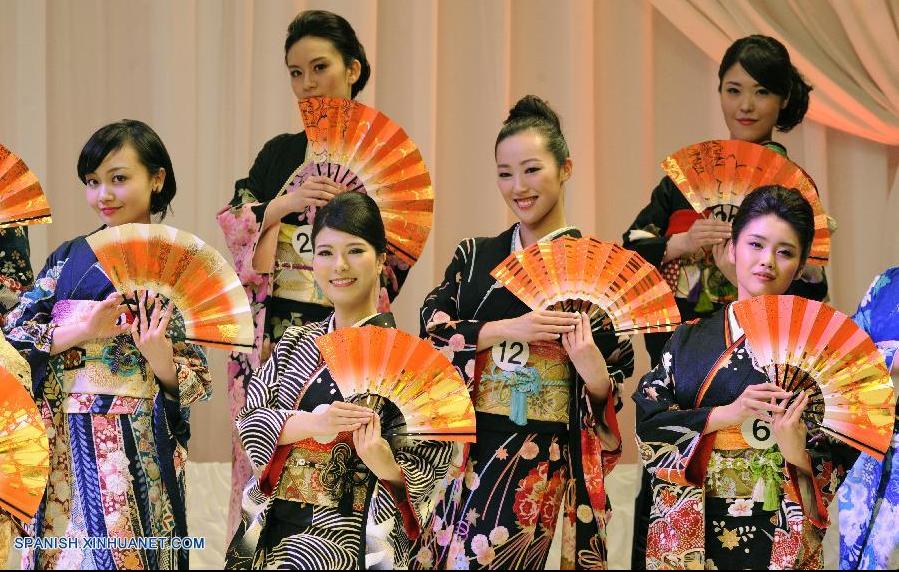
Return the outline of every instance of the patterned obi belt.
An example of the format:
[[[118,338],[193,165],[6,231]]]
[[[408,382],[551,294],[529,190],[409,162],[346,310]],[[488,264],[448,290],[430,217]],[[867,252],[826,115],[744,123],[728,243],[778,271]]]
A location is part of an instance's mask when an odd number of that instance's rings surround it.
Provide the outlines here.
[[[299,226],[281,223],[277,245],[272,296],[300,302],[331,306],[332,304],[315,282],[312,272],[312,257],[313,253],[311,235],[312,225]]]
[[[273,494],[278,499],[327,507],[337,508],[341,513],[360,512],[364,510],[370,474],[353,449],[351,433],[341,433],[333,442],[323,444],[310,438],[296,443],[292,446]]]
[[[783,488],[783,475],[784,459],[775,445],[767,449],[753,448],[744,437],[740,427],[730,427],[716,432],[713,448],[708,464],[705,482],[705,493],[711,497],[730,499],[749,499],[765,503],[765,510],[776,510]]]
[[[56,357],[62,361],[62,386],[65,394],[110,395],[153,400],[159,390],[153,374],[146,366],[146,362],[134,344],[129,334],[123,334],[113,338],[91,340],[63,352]],[[61,325],[84,321],[90,308],[100,302],[81,300],[58,301],[52,310],[53,323]]]
[[[475,365],[477,388],[474,406],[477,412],[508,416],[515,425],[524,426],[529,420],[568,423],[570,398],[574,372],[566,352],[559,342],[536,342],[530,343],[506,341],[487,350],[478,353]]]

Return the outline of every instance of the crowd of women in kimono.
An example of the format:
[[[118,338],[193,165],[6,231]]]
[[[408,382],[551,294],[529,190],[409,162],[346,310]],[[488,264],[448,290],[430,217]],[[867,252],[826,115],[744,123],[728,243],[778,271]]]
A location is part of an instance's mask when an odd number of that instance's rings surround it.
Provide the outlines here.
[[[764,295],[828,300],[824,267],[809,261],[822,217],[816,199],[784,185],[762,183],[728,212],[698,212],[673,176],[664,177],[622,238],[668,290],[677,318],[645,335],[652,371],[635,371],[631,332],[603,326],[581,306],[533,307],[496,277],[494,270],[537,245],[589,238],[596,231],[567,224],[565,187],[575,168],[560,118],[546,101],[530,94],[514,103],[495,140],[496,185],[515,223],[459,242],[439,284],[421,301],[419,337],[448,361],[476,421],[468,442],[438,433],[411,438],[384,421],[398,405],[375,406],[346,394],[320,346],[328,336],[353,328],[397,329],[391,310],[412,264],[389,245],[389,230],[376,199],[315,168],[308,132],[280,134],[267,142],[217,218],[252,315],[252,348],[230,354],[226,393],[234,423],[226,563],[227,569],[545,569],[558,524],[561,528],[561,568],[608,568],[607,527],[613,511],[605,487],[626,440],[635,439],[642,467],[633,525],[633,569],[824,568],[823,543],[832,502],[839,503],[840,566],[845,569],[888,568],[899,539],[899,431],[881,458],[826,435],[812,422],[813,396],[785,390],[763,368],[736,307]],[[92,133],[77,159],[77,174],[100,228],[56,247],[36,277],[31,274],[26,226],[1,230],[0,303],[4,316],[0,363],[19,380],[37,405],[49,442],[49,479],[37,512],[30,523],[0,510],[0,561],[9,536],[92,538],[187,537],[186,472],[190,407],[211,397],[213,383],[204,349],[185,334],[189,321],[172,300],[150,289],[123,293],[90,244],[96,233],[132,223],[159,223],[177,194],[173,161],[151,126],[125,119]],[[772,138],[802,123],[812,91],[779,41],[762,35],[737,40],[723,56],[718,73],[721,110],[731,138],[787,154]],[[363,90],[373,70],[349,21],[328,11],[301,12],[287,29],[283,58],[295,98],[338,98],[350,102]],[[34,547],[23,552],[22,568],[186,569],[189,551],[168,547]],[[899,341],[899,267],[877,276],[853,318],[881,353],[896,382]],[[618,423],[624,394],[636,402],[636,427]]]

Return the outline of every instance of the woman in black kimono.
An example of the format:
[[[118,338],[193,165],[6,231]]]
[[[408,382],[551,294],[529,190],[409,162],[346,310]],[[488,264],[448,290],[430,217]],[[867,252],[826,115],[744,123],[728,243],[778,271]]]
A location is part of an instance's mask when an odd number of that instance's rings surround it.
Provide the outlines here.
[[[711,217],[707,219],[695,211],[672,180],[666,175],[652,193],[650,203],[642,210],[623,237],[625,247],[636,251],[659,268],[672,287],[681,316],[685,321],[708,316],[736,297],[735,274],[726,254],[726,246],[731,233],[731,221],[724,221]],[[731,138],[762,144],[786,156],[786,148],[771,140],[774,130],[787,132],[802,122],[807,110],[811,88],[792,64],[786,48],[774,38],[756,35],[739,39],[728,48],[720,64],[718,75],[722,113]],[[643,566],[645,551],[640,539],[645,538],[649,507],[648,476],[644,470],[641,490],[635,504],[634,547],[632,555],[632,569],[639,569]],[[821,267],[809,266],[790,287],[788,293],[823,301],[827,295],[827,283]],[[647,334],[644,338],[652,367],[658,366],[662,348],[671,333]]]
[[[235,416],[245,403],[245,390],[254,370],[268,359],[272,345],[278,341],[287,327],[323,320],[333,310],[330,303],[312,277],[310,232],[313,221],[307,209],[321,207],[346,187],[322,176],[311,176],[296,185],[296,178],[306,161],[307,139],[305,131],[279,135],[266,143],[258,155],[247,178],[236,181],[233,199],[218,213],[218,221],[253,309],[256,337],[253,353],[233,353],[228,367],[230,412]],[[318,10],[301,12],[288,27],[285,45],[285,61],[294,94],[298,100],[313,96],[353,99],[365,87],[371,72],[364,48],[348,21],[334,13]],[[229,511],[228,533],[232,535],[239,519],[241,492],[252,474],[249,461],[235,432],[232,441],[232,496]],[[386,311],[408,273],[408,266],[392,257],[388,257],[379,294],[379,308]]]
[[[804,392],[795,398],[771,382],[755,364],[754,355],[729,304],[711,316],[680,326],[666,344],[659,365],[642,379],[633,397],[637,406],[637,438],[641,459],[652,476],[652,507],[647,544],[646,568],[688,569],[775,569],[822,568],[822,542],[828,523],[828,505],[858,452],[807,427],[801,416],[809,398]],[[806,263],[814,231],[812,208],[798,192],[775,185],[756,189],[746,197],[735,218],[728,257],[735,266],[739,301],[761,295],[783,295]]]
[[[247,401],[236,420],[242,444],[262,476],[248,487],[243,500],[243,520],[227,554],[227,568],[332,570],[365,568],[401,568],[407,566],[410,546],[428,520],[435,484],[445,476],[455,446],[449,442],[401,440],[389,443],[382,437],[379,418],[371,409],[345,402],[324,363],[314,340],[336,329],[369,324],[395,328],[392,314],[377,312],[379,280],[386,255],[386,235],[379,210],[373,200],[363,193],[349,192],[337,196],[318,212],[311,234],[314,247],[313,269],[316,281],[334,304],[334,312],[323,321],[288,328],[267,362],[255,373],[248,386]]]
[[[516,104],[498,135],[496,146],[498,188],[519,221],[497,237],[467,239],[460,243],[441,283],[426,299],[421,310],[422,332],[453,361],[468,382],[477,414],[477,441],[463,461],[452,468],[447,489],[413,553],[413,568],[476,568],[543,569],[560,510],[565,511],[563,565],[585,567],[605,565],[605,528],[608,507],[603,480],[620,456],[620,436],[617,430],[618,384],[632,373],[632,352],[629,340],[603,335],[593,336],[586,316],[554,311],[533,311],[490,277],[490,271],[516,250],[562,236],[580,237],[578,229],[566,225],[563,204],[563,183],[571,176],[572,164],[557,116],[541,99],[528,95]]]

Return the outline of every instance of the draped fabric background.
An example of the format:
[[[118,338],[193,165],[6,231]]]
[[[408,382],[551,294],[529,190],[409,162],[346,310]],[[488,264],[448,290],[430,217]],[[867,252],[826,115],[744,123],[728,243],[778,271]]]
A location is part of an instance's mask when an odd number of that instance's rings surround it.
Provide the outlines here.
[[[781,37],[791,47],[800,70],[815,84],[816,119],[779,138],[817,181],[826,207],[839,223],[829,270],[833,304],[850,313],[876,273],[899,262],[899,186],[896,175],[899,158],[897,132],[896,2],[885,7],[892,20],[866,17],[868,8],[884,9],[880,2],[787,2],[779,12],[774,2],[675,2],[671,0],[431,0],[312,1],[244,0],[3,0],[0,4],[0,141],[22,156],[41,178],[54,210],[54,224],[31,232],[35,270],[57,244],[100,225],[87,205],[74,166],[83,143],[100,125],[126,117],[144,120],[158,131],[172,155],[179,189],[169,223],[193,232],[225,252],[214,214],[232,195],[234,180],[244,176],[263,143],[276,134],[301,128],[282,57],[286,24],[303,8],[326,8],[346,16],[355,27],[372,61],[373,76],[359,100],[374,105],[402,124],[419,145],[431,170],[437,197],[437,224],[395,307],[401,328],[416,332],[419,303],[440,278],[457,242],[466,236],[496,234],[512,222],[495,186],[493,141],[510,105],[523,94],[534,93],[548,99],[561,115],[575,166],[565,197],[569,221],[604,239],[618,241],[662,175],[658,164],[667,153],[699,140],[727,137],[716,92],[718,60],[732,37],[759,30]],[[194,407],[191,458],[197,461],[226,461],[230,451],[223,354],[210,350],[217,378],[213,402]],[[632,407],[628,398],[623,428],[633,426]],[[627,463],[635,460],[632,440],[625,439]],[[641,349],[637,373],[646,371],[647,361]],[[824,60],[812,46],[828,49]]]

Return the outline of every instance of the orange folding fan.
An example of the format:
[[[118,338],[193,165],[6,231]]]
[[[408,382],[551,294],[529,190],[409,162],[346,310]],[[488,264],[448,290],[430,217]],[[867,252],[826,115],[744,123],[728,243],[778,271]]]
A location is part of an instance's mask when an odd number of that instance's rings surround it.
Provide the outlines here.
[[[39,508],[49,477],[49,445],[46,430],[37,406],[18,378],[0,366],[0,508],[24,522],[30,522]]]
[[[351,190],[365,192],[378,204],[386,229],[389,252],[412,266],[420,256],[433,222],[433,191],[429,173],[418,148],[401,127],[380,112],[353,100],[315,97],[300,100],[300,109],[308,140],[306,161],[297,174],[285,185],[285,189],[299,184],[308,176],[327,176]]]
[[[602,241],[592,237],[575,238],[566,236],[547,242],[540,242],[511,254],[490,273],[493,277],[533,310],[547,309],[588,312],[595,329],[614,329],[617,334],[649,333],[672,331],[680,322],[680,315],[671,289],[658,270],[641,256],[616,244]]]
[[[0,144],[0,228],[36,224],[48,224],[52,222],[50,209],[45,195],[36,175],[29,169],[22,159]]]
[[[685,147],[666,157],[661,166],[697,212],[703,213],[708,210],[716,217],[729,222],[733,219],[746,194],[761,186],[777,185],[798,190],[811,205],[814,213],[815,232],[809,257],[810,264],[825,265],[829,259],[830,243],[830,234],[825,213],[813,181],[800,167],[782,155],[764,146],[742,140],[710,140]]]
[[[896,398],[894,387],[882,355],[868,335],[848,316],[823,303],[795,296],[779,296],[767,295],[735,303],[733,309],[757,364],[764,368],[770,380],[791,393],[805,389],[811,398],[803,416],[825,433],[881,460],[888,449],[893,432]]]
[[[220,253],[191,233],[161,224],[130,223],[104,229],[86,238],[107,275],[117,290],[129,294],[144,290],[154,290],[172,300],[184,318],[185,341],[243,352],[251,352],[254,341],[254,331],[250,306],[245,292],[235,272]]]
[[[374,407],[376,411],[382,399],[387,399],[398,409],[403,419],[402,423],[386,424],[381,428],[389,435],[404,436],[417,439],[429,439],[474,442],[476,425],[474,409],[466,384],[449,360],[427,341],[399,330],[373,326],[340,329],[315,339],[329,372],[346,401]]]

